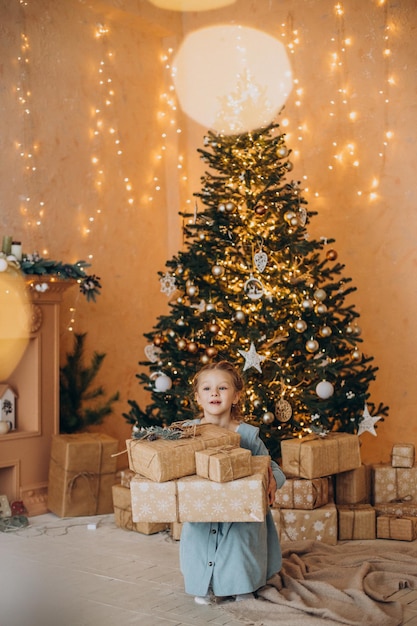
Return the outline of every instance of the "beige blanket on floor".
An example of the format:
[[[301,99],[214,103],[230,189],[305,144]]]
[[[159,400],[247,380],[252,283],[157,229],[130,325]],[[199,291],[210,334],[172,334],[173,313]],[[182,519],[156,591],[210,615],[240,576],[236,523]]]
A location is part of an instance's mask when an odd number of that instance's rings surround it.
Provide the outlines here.
[[[312,626],[323,625],[323,619],[329,620],[329,624],[356,626],[399,626],[402,622],[402,606],[397,602],[388,600],[392,594],[403,588],[417,589],[417,542],[381,541],[344,542],[334,546],[312,541],[295,542],[283,544],[283,564],[281,572],[272,579],[258,593],[256,599],[222,605],[223,609],[249,624],[256,626],[274,626],[281,624],[288,626]]]

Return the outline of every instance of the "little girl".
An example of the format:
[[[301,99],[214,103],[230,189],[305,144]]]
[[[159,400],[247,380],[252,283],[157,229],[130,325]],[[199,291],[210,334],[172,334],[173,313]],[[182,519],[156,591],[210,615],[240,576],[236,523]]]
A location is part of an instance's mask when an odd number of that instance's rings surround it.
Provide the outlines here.
[[[195,601],[200,604],[209,604],[211,600],[210,591],[216,597],[235,596],[236,601],[254,597],[253,592],[265,585],[267,580],[280,570],[282,561],[280,545],[271,513],[269,509],[263,522],[206,523],[190,522],[183,524],[180,545],[180,564],[185,584],[185,591],[195,596]],[[243,380],[232,364],[226,360],[203,367],[192,382],[195,399],[202,411],[202,417],[193,421],[201,424],[210,423],[239,433],[241,437],[241,447],[248,449],[255,455],[269,455],[268,450],[259,436],[259,429],[251,425],[240,421],[239,401],[243,386]],[[268,491],[269,505],[273,503],[277,486],[281,487],[285,481],[285,477],[277,464],[271,460]]]

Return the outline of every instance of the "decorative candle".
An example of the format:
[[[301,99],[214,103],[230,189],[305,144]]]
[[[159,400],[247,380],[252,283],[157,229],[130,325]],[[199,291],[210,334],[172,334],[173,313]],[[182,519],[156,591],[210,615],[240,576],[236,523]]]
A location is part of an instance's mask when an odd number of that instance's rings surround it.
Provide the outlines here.
[[[11,246],[11,254],[20,262],[22,259],[22,245],[20,241],[12,241]]]
[[[12,238],[11,236],[3,236],[2,248],[2,252],[7,255],[11,254],[11,250]]]

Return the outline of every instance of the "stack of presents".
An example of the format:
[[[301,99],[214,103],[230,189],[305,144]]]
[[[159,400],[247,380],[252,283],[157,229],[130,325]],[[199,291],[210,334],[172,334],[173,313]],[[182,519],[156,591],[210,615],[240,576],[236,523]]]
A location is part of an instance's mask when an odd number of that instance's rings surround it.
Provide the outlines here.
[[[62,517],[114,513],[117,527],[146,534],[169,530],[175,539],[180,539],[182,522],[261,522],[269,508],[267,494],[269,456],[254,456],[240,445],[240,434],[207,424],[191,426],[179,439],[152,438],[128,439],[127,446],[129,468],[116,473],[117,441],[103,434],[57,435],[52,444],[48,497],[48,509]],[[359,440],[356,435],[334,432],[324,436],[312,435],[281,441],[281,467],[287,478],[283,487],[277,491],[272,513],[281,542],[312,540],[334,545],[344,540],[389,539],[412,541],[417,539],[417,467],[414,463],[415,452],[413,444],[394,444],[389,464],[366,465],[361,462]]]

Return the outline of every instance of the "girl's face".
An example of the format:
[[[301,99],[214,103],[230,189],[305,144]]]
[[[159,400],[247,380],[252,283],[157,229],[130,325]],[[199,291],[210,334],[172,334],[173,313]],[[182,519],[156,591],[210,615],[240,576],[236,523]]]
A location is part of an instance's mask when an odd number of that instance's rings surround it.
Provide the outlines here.
[[[217,421],[223,418],[230,418],[231,406],[239,400],[239,395],[234,386],[232,377],[227,371],[217,370],[208,370],[200,375],[197,388],[196,399],[203,411],[205,418],[212,418]]]

